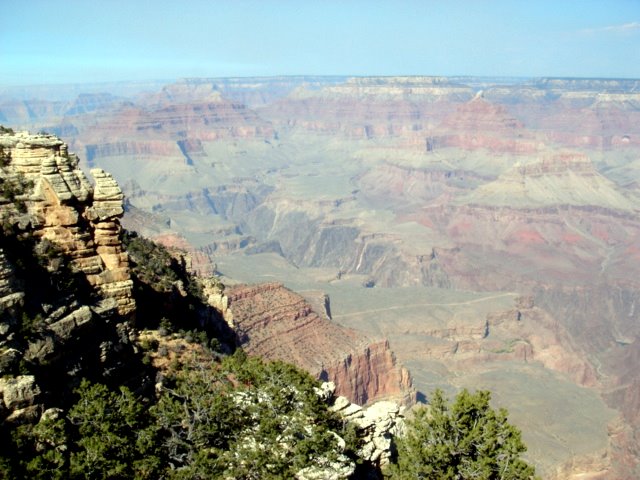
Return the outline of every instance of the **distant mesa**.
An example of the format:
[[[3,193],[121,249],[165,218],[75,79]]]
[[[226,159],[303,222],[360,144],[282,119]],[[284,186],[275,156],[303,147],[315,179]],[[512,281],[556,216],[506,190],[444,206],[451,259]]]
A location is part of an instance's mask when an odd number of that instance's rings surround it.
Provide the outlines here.
[[[445,117],[432,134],[432,143],[441,147],[451,147],[469,150],[486,149],[496,153],[529,154],[535,153],[540,148],[540,143],[532,133],[527,131],[523,123],[508,112],[505,106],[490,102],[484,97],[484,93],[480,90],[473,99],[457,107],[455,111]]]
[[[531,163],[521,165],[517,164],[494,181],[480,186],[460,201],[464,203],[473,204],[518,207],[542,207],[558,205],[591,206],[622,210],[637,210],[638,203],[627,194],[622,193],[615,184],[596,171],[587,155],[574,153],[548,154]]]

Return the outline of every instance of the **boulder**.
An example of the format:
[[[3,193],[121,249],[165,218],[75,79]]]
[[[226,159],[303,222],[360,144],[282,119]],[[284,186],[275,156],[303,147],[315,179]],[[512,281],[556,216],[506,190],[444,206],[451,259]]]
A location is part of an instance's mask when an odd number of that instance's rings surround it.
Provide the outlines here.
[[[41,392],[39,387],[36,383],[34,375],[21,375],[14,378],[4,378],[0,379],[0,391],[5,407],[9,410],[15,410],[34,405]]]
[[[405,407],[391,401],[379,401],[363,409],[360,405],[351,403],[346,397],[340,396],[334,398],[330,410],[337,413],[343,418],[356,426],[358,436],[361,440],[361,446],[358,452],[359,456],[365,460],[379,466],[389,463],[393,447],[392,440],[394,436],[403,431],[404,427],[404,411]],[[318,390],[319,396],[325,387],[324,384]],[[316,477],[303,477],[307,479]]]

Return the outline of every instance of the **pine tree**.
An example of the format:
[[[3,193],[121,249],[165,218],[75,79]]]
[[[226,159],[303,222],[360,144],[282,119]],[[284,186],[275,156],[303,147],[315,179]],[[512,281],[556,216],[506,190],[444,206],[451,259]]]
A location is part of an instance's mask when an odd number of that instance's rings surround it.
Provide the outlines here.
[[[495,410],[489,405],[490,391],[479,391],[473,394],[464,389],[450,406],[440,389],[434,393],[430,406],[417,411],[414,418],[407,422],[407,434],[398,441],[398,462],[391,468],[392,478],[402,479],[491,480],[527,480],[535,478],[535,469],[519,457],[527,448],[522,441],[520,431],[507,421],[506,409]]]
[[[101,384],[92,384],[84,380],[77,391],[80,397],[78,402],[69,411],[69,419],[76,432],[74,446],[75,451],[70,455],[70,478],[155,478],[155,473],[160,461],[155,454],[155,446],[154,429],[148,425],[148,419],[144,411],[144,407],[126,387],[120,387],[119,392],[110,391],[107,387]]]

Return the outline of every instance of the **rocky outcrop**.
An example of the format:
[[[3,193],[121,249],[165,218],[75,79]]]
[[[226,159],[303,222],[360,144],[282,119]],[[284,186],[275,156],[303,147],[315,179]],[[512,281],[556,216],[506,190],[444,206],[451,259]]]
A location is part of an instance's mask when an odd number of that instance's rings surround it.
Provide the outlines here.
[[[32,422],[39,418],[41,411],[41,406],[37,402],[41,393],[40,388],[36,382],[34,375],[20,375],[13,378],[4,378],[0,379],[0,414],[8,424],[16,424]]]
[[[13,378],[4,378],[0,379],[0,398],[3,403],[3,407],[8,410],[14,410],[22,409],[33,406],[41,392],[37,384],[33,375],[21,375]]]
[[[380,467],[389,463],[394,452],[393,438],[404,434],[404,417],[405,407],[401,406],[394,402],[388,401],[378,401],[364,408],[358,404],[352,403],[344,396],[333,397],[335,386],[332,382],[324,382],[320,388],[321,395],[329,395],[331,404],[330,410],[337,413],[347,421],[355,425],[360,444],[358,452],[359,457],[373,465]]]
[[[3,233],[0,251],[0,375],[7,376],[0,385],[4,403],[0,411],[0,418],[13,423],[36,422],[55,391],[64,397],[80,378],[117,378],[135,354],[131,341],[134,335],[132,325],[136,311],[128,254],[122,249],[120,219],[123,214],[123,193],[111,175],[99,169],[91,171],[96,182],[93,187],[78,165],[78,159],[59,138],[49,135],[34,135],[8,132],[0,134],[2,161],[0,176],[4,196],[0,200]],[[26,369],[35,375],[17,375]]]
[[[320,378],[326,378],[336,383],[343,395],[349,392],[348,396],[358,403],[365,404],[378,399],[392,397],[406,403],[412,403],[411,377],[407,369],[398,365],[394,354],[389,347],[387,340],[371,343],[340,360],[324,366],[320,374]],[[403,395],[402,399],[398,395]]]
[[[104,296],[110,298],[115,298],[118,303],[118,309],[121,314],[132,313],[135,307],[131,292],[133,284],[129,274],[128,256],[124,251],[120,239],[121,228],[118,219],[124,214],[123,205],[124,196],[120,188],[111,175],[100,169],[92,169],[91,173],[96,182],[93,197],[93,205],[86,210],[85,216],[90,222],[93,230],[96,252],[106,270],[95,276],[88,274],[88,280],[99,287]]]
[[[112,298],[117,302],[119,313],[126,316],[132,314],[135,307],[132,297],[132,282],[130,278],[127,255],[123,252],[119,237],[121,228],[118,220],[123,214],[123,195],[118,185],[110,175],[99,169],[92,170],[96,183],[94,189],[78,165],[78,157],[68,152],[67,146],[58,138],[50,135],[31,135],[26,133],[0,135],[0,144],[9,160],[3,168],[3,177],[19,176],[34,186],[24,194],[26,212],[19,221],[27,225],[35,238],[48,241],[70,259],[72,268],[82,271],[90,284],[100,291],[103,298]]]
[[[220,308],[227,323],[236,331],[241,345],[247,353],[269,359],[278,359],[292,363],[308,371],[321,379],[335,382],[337,393],[361,404],[385,398],[392,398],[407,402],[413,399],[410,376],[406,370],[398,365],[386,341],[373,340],[354,330],[345,328],[320,317],[303,298],[278,283],[268,283],[249,286],[244,285],[227,288],[224,293],[208,291],[210,301]]]

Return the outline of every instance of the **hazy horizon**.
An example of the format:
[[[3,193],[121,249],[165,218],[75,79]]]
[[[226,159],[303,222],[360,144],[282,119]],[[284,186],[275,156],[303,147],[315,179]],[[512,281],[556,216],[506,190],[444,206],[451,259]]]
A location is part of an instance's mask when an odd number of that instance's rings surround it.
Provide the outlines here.
[[[183,4],[161,0],[153,2],[112,0],[107,5],[73,0],[55,3],[33,0],[5,5],[6,22],[0,34],[0,85],[6,86],[165,80],[182,78],[280,76],[414,76],[640,78],[640,2],[629,0],[616,0],[611,2],[542,0],[538,2],[492,1],[422,2],[414,0],[401,1],[297,2],[283,0],[210,2],[196,0]]]

